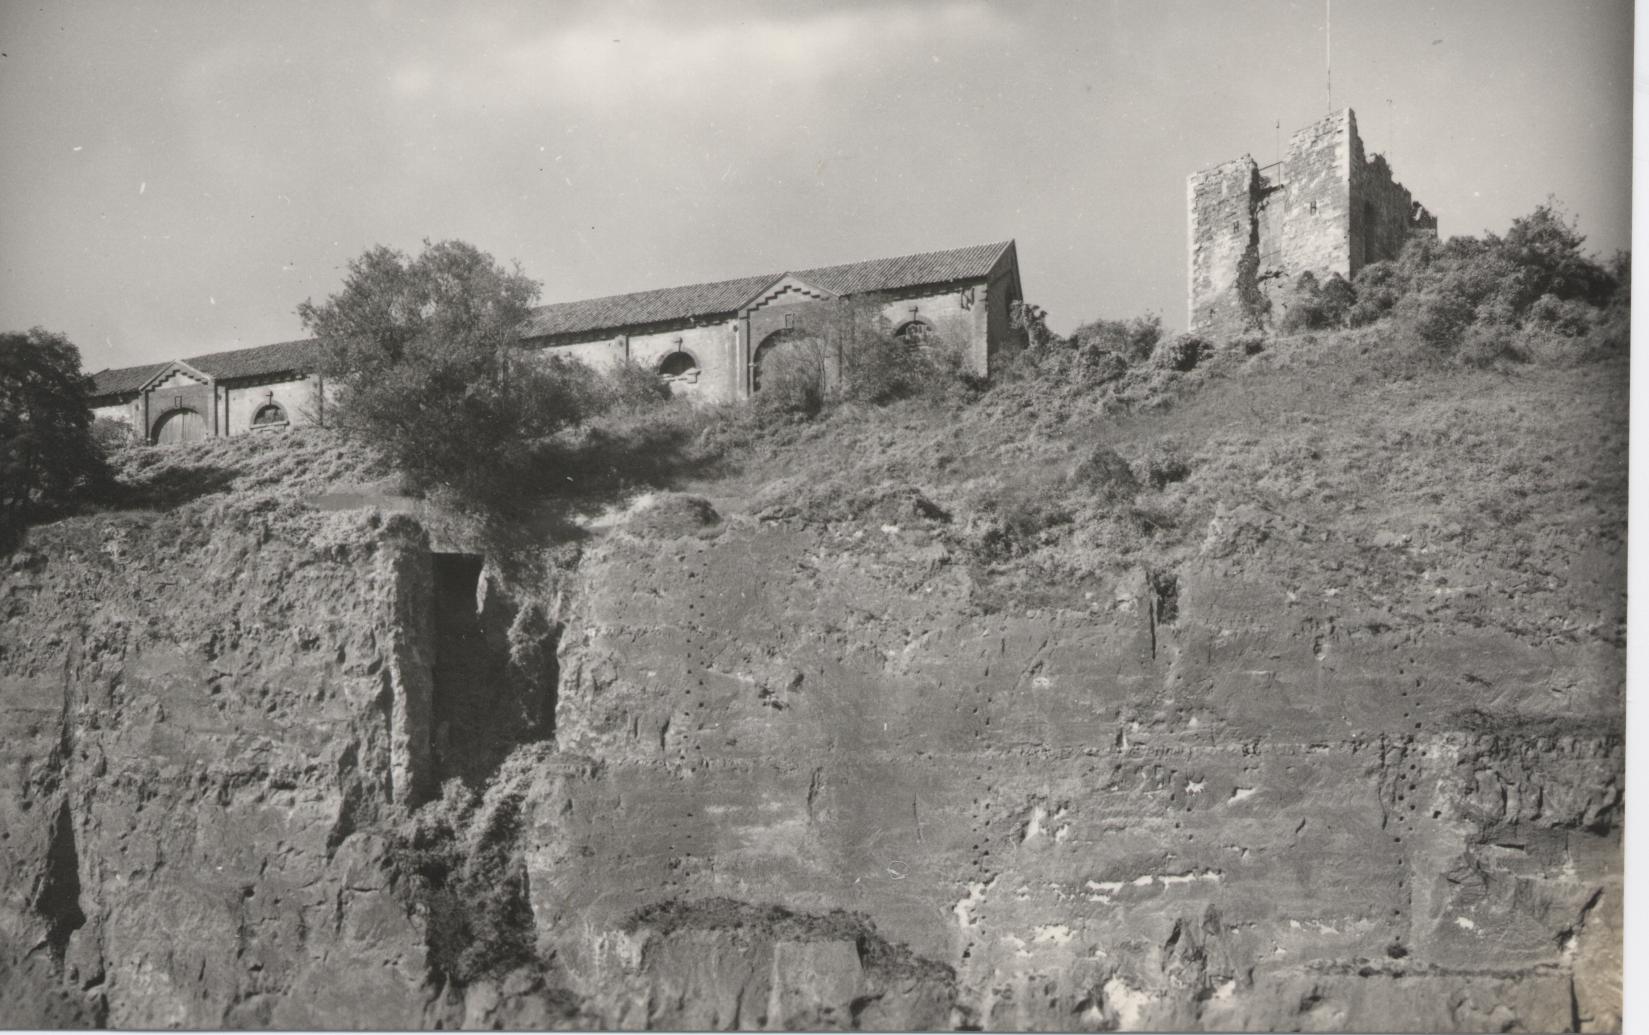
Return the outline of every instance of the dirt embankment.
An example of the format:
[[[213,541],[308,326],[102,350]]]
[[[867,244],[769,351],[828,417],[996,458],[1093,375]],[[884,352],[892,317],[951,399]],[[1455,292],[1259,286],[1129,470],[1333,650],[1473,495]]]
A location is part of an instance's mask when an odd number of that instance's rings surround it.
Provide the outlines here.
[[[367,509],[324,512],[270,490],[269,439],[241,472],[173,510],[86,516],[36,531],[0,577],[0,1023],[34,1025],[369,1027],[481,1026],[1600,1029],[1619,1025],[1623,482],[1617,456],[1567,447],[1618,433],[1606,370],[1336,394],[1357,404],[1295,420],[1287,375],[1214,386],[1173,411],[1104,430],[1120,457],[1040,481],[1026,473],[1089,455],[1095,428],[996,396],[964,419],[909,408],[803,431],[698,489],[711,500],[656,496],[587,523],[577,562],[511,602],[492,566],[431,548],[416,521]]]

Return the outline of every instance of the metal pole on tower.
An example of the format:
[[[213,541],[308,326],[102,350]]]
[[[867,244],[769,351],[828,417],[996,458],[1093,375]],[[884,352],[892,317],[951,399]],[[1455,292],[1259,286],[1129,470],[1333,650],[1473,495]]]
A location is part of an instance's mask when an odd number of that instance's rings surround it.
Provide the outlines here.
[[[1325,0],[1325,80],[1329,113],[1333,111],[1331,59],[1332,51],[1332,0]]]

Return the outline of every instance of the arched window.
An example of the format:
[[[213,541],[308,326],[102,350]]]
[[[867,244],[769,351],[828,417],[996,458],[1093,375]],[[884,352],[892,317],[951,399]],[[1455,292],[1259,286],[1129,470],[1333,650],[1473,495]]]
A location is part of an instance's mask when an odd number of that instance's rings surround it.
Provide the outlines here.
[[[288,417],[283,407],[273,402],[269,402],[259,408],[254,414],[252,422],[253,426],[262,426],[288,423]]]
[[[697,361],[690,353],[679,349],[664,357],[658,367],[658,374],[665,377],[677,377],[699,367]]]
[[[895,335],[908,344],[916,346],[930,344],[934,332],[932,326],[922,319],[912,319],[900,325],[895,331]]]

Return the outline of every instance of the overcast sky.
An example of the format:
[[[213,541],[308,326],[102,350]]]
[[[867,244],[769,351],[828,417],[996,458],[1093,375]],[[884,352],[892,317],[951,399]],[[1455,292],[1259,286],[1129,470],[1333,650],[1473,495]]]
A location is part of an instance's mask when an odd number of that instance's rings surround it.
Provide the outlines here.
[[[1026,297],[1047,307],[1058,330],[1095,317],[1158,312],[1171,327],[1184,326],[1187,173],[1247,152],[1268,163],[1291,131],[1326,114],[1324,1],[1035,3],[665,3],[27,2],[3,0],[0,20],[0,330],[40,325],[69,334],[94,370],[304,336],[294,306],[337,290],[345,262],[375,243],[416,251],[422,239],[460,238],[524,267],[552,301],[1017,238]],[[1631,2],[1339,1],[1332,8],[1333,105],[1355,107],[1367,148],[1388,154],[1398,177],[1439,216],[1444,234],[1498,231],[1555,193],[1601,253],[1630,245]]]

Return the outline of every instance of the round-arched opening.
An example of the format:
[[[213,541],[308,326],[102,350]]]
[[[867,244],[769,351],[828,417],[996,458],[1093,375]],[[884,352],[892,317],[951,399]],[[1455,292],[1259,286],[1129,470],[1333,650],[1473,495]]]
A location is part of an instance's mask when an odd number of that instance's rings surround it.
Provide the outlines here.
[[[155,425],[152,437],[153,444],[165,445],[200,441],[207,437],[207,427],[204,419],[198,411],[187,407],[174,409],[162,415]]]
[[[271,402],[262,406],[255,412],[252,422],[253,426],[266,426],[288,423],[288,418],[285,410],[281,405]]]
[[[900,325],[895,330],[894,335],[907,344],[914,346],[920,346],[931,344],[934,333],[932,325],[921,319],[912,319]]]
[[[696,360],[689,352],[678,350],[665,356],[658,366],[658,374],[665,377],[677,377],[699,367]]]
[[[760,391],[764,382],[770,383],[781,377],[804,376],[817,370],[820,365],[819,348],[823,345],[817,338],[797,328],[784,328],[770,334],[757,346],[752,359],[752,390]]]

